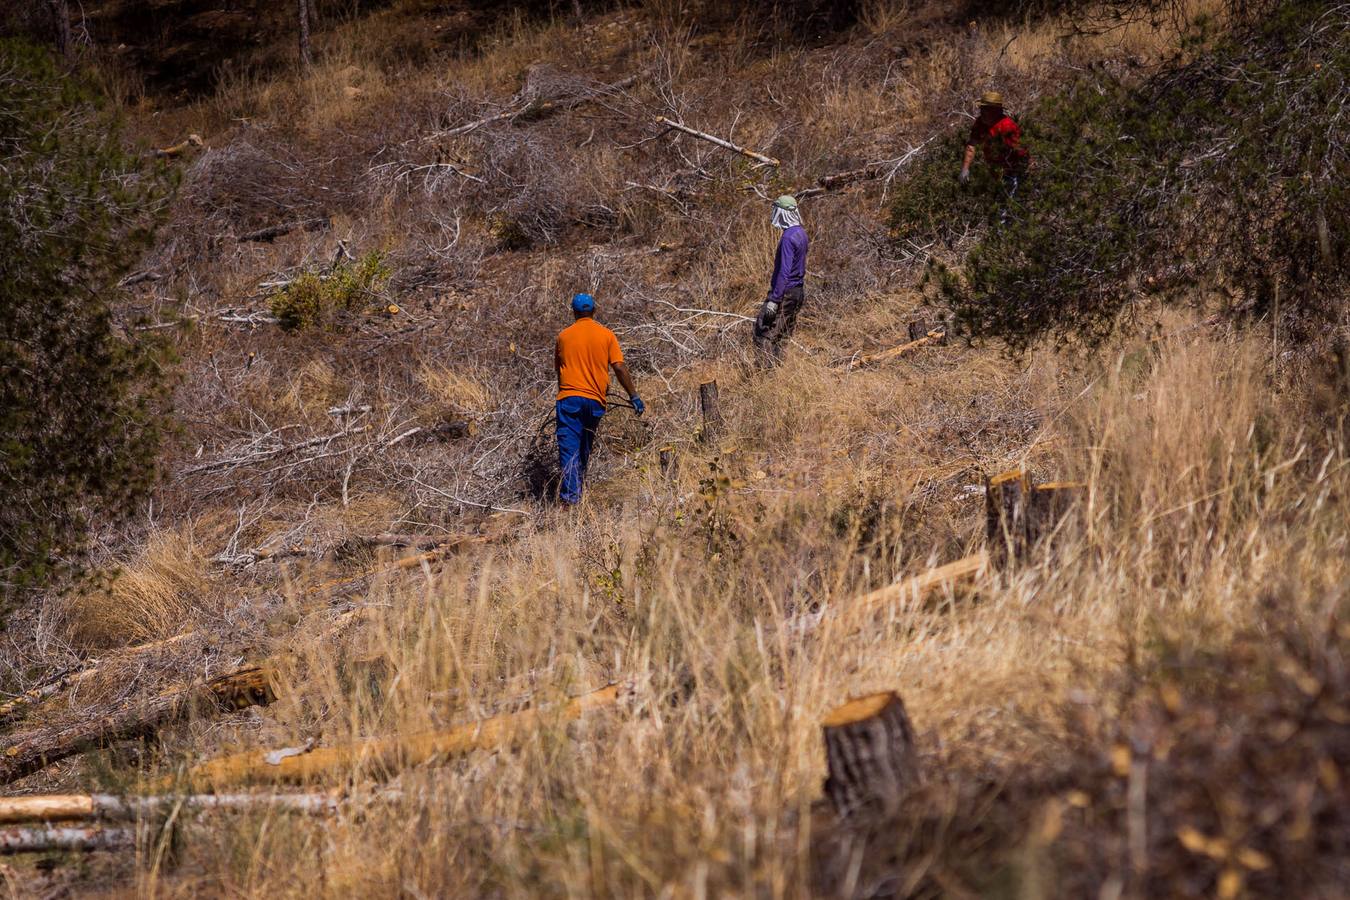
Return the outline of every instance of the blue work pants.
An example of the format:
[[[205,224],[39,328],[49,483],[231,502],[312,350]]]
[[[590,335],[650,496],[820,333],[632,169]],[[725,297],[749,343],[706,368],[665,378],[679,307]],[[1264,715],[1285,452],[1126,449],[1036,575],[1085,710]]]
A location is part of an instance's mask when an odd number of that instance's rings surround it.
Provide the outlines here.
[[[561,476],[560,499],[568,505],[581,501],[582,484],[592,450],[596,430],[605,412],[604,405],[592,399],[574,396],[558,400],[556,404],[556,424]]]

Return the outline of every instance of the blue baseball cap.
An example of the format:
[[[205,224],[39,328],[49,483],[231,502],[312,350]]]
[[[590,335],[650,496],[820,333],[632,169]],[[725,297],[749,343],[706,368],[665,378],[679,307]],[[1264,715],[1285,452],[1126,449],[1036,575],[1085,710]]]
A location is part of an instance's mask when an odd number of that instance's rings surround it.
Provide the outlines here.
[[[572,310],[577,313],[589,313],[594,311],[595,307],[595,301],[592,295],[585,293],[576,293],[572,300]]]

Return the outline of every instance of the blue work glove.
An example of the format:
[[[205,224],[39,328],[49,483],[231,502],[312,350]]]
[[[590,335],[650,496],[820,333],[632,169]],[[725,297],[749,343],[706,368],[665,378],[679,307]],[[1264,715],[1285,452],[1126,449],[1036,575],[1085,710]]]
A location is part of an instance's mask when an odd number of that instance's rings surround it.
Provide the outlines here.
[[[640,417],[645,413],[645,405],[639,396],[631,396],[630,401],[637,415]]]

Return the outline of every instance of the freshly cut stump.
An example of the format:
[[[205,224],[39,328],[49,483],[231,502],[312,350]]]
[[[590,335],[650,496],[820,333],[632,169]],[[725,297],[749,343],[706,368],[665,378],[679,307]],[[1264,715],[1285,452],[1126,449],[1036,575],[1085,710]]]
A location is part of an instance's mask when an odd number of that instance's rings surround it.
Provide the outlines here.
[[[944,345],[946,341],[946,326],[940,322],[931,325],[924,320],[912,320],[907,326],[910,343],[917,343],[921,341],[937,345]]]
[[[699,385],[699,397],[702,416],[702,425],[701,438],[704,443],[714,443],[720,436],[723,425],[723,420],[720,407],[717,381],[713,380]]]
[[[888,691],[854,699],[832,711],[822,722],[828,768],[824,790],[836,814],[842,819],[864,812],[875,812],[885,815],[893,814],[907,795],[919,784],[921,778],[913,727],[898,693]]]
[[[1062,535],[1070,518],[1080,514],[1088,486],[1083,482],[1055,482],[1035,486],[1026,500],[1025,517],[1026,543],[1028,550],[1047,540],[1054,541]]]
[[[1011,470],[986,479],[986,534],[988,550],[992,560],[1001,564],[1023,557],[1026,546],[1025,506],[1029,488],[1028,474],[1020,470]]]

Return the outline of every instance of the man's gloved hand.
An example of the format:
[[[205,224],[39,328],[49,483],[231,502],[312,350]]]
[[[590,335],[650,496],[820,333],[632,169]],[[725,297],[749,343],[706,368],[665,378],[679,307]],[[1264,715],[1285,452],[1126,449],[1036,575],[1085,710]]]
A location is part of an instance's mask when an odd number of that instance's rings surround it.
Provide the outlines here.
[[[771,324],[776,318],[778,312],[779,306],[778,302],[773,300],[767,300],[764,305],[763,310],[763,321],[766,326]]]
[[[960,184],[964,185],[969,182],[970,172],[968,168],[962,168],[958,179]]]
[[[637,416],[641,417],[645,411],[645,405],[639,396],[631,396],[630,401],[634,409]]]

